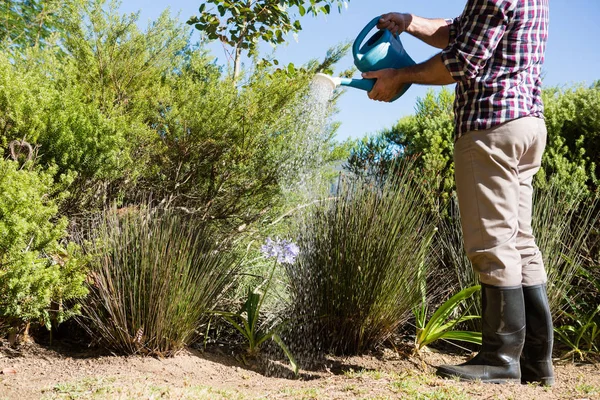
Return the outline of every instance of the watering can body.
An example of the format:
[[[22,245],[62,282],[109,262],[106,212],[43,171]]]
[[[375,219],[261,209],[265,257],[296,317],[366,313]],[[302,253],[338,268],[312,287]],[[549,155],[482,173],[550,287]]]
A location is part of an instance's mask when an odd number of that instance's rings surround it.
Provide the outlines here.
[[[398,35],[394,35],[388,30],[380,30],[376,33],[363,44],[371,30],[377,26],[380,17],[376,17],[361,31],[354,43],[353,48],[354,63],[359,71],[364,72],[368,72],[391,68],[398,69],[410,66],[415,65],[414,61],[406,52]],[[341,84],[345,86],[349,86],[368,91],[372,90],[375,83],[375,79],[342,79]],[[406,84],[401,91],[392,101],[396,100],[403,95],[410,86],[410,84]]]

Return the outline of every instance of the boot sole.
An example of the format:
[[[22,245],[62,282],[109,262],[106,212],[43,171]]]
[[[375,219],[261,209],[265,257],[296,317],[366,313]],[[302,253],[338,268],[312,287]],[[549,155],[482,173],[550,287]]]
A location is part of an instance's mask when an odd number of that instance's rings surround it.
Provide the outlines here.
[[[521,383],[521,378],[501,378],[491,379],[471,378],[455,375],[448,373],[440,372],[436,372],[437,376],[448,379],[458,379],[459,381],[472,382],[477,382],[493,384],[519,383]]]

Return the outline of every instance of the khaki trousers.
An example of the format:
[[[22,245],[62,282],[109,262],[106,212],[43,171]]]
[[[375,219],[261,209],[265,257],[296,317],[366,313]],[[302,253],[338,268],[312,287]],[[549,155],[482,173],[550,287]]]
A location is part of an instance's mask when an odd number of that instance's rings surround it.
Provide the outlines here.
[[[528,117],[513,120],[487,130],[468,132],[455,142],[454,156],[457,192],[466,252],[481,282],[489,285],[503,287],[523,285],[532,286],[546,283],[547,277],[540,251],[535,242],[531,227],[532,213],[532,177],[539,171],[547,137],[546,125],[543,119]]]

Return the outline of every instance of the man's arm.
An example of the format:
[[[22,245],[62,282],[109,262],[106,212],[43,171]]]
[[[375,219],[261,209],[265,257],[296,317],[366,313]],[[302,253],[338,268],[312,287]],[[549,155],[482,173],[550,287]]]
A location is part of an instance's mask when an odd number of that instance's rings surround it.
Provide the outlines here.
[[[511,14],[518,3],[500,0],[468,0],[465,10],[453,28],[453,43],[442,51],[442,60],[456,81],[467,81],[476,77],[485,66],[490,58],[494,54],[506,31]]]
[[[456,83],[450,72],[443,63],[440,53],[427,61],[413,66],[401,69],[386,69],[378,71],[364,73],[362,78],[369,79],[377,79],[373,88],[369,93],[369,98],[379,101],[389,102],[397,95],[405,84],[410,83],[429,85],[443,85]]]
[[[496,49],[506,30],[509,13],[517,4],[500,0],[470,0],[461,16],[453,24],[448,26],[451,43],[439,54],[424,63],[400,70],[389,69],[363,74],[363,78],[377,79],[375,86],[369,94],[370,98],[381,101],[390,101],[401,89],[404,84],[409,83],[436,85],[448,84],[457,81],[466,81],[476,78]]]
[[[391,13],[382,15],[377,28],[390,30],[393,34],[398,34],[406,32],[432,46],[441,49],[447,47],[449,43],[449,33],[450,29],[446,20],[442,19],[429,19],[406,13]]]

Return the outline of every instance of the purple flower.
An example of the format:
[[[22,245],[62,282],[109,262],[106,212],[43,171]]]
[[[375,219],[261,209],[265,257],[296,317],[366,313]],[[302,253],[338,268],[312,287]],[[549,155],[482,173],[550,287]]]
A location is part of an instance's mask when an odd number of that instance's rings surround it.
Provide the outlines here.
[[[280,251],[278,243],[274,241],[270,238],[267,238],[265,244],[266,245],[261,246],[261,252],[266,256],[264,257],[269,258],[276,257],[279,253]]]
[[[284,240],[277,238],[275,241],[270,238],[267,238],[265,244],[266,245],[261,246],[261,251],[266,258],[271,258],[276,257],[278,262],[281,263],[293,264],[300,251],[299,247],[294,243],[288,240]]]

